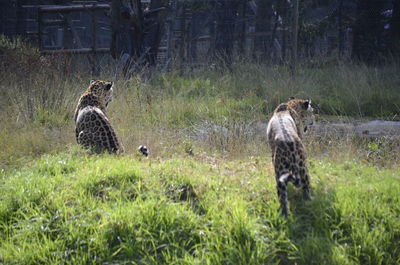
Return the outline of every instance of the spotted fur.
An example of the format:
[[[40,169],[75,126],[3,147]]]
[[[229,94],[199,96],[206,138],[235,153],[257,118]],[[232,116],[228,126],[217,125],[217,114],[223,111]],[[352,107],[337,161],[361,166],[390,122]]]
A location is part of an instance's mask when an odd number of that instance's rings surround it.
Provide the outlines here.
[[[108,103],[112,100],[113,86],[113,82],[101,81],[91,81],[89,88],[83,93],[79,100],[75,113],[74,118],[76,126],[76,139],[79,144],[88,149],[96,153],[100,153],[104,151],[107,151],[111,153],[118,153],[123,151],[123,148],[119,141],[111,124],[106,114],[106,110]]]
[[[310,178],[306,164],[306,154],[304,146],[302,142],[303,132],[307,129],[307,125],[313,124],[313,110],[310,100],[292,99],[287,102],[280,104],[275,110],[273,115],[268,124],[267,131],[267,137],[271,148],[277,186],[277,191],[282,215],[288,217],[287,184],[290,180],[296,187],[302,187],[304,197],[308,199],[311,198],[310,191]]]

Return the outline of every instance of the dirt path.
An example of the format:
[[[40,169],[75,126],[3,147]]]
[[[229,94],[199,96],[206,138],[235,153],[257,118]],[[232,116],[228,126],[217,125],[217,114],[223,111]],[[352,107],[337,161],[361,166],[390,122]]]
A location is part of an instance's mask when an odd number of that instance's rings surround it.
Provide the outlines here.
[[[312,132],[318,134],[332,133],[340,134],[344,135],[351,134],[374,137],[379,136],[389,136],[400,135],[400,122],[396,121],[372,120],[370,121],[355,121],[349,122],[317,123],[312,127]]]
[[[307,134],[312,135],[317,135],[321,136],[328,135],[346,136],[357,135],[361,137],[379,137],[383,136],[396,137],[400,137],[400,121],[395,121],[373,120],[368,121],[346,120],[340,121],[325,121],[317,122],[312,126],[310,126]],[[261,121],[245,122],[234,122],[228,121],[220,123],[216,123],[207,121],[193,127],[189,135],[198,140],[209,141],[212,139],[217,139],[221,141],[227,141],[228,138],[239,138],[243,140],[259,137],[263,138],[266,137],[266,132],[268,120],[259,120]]]

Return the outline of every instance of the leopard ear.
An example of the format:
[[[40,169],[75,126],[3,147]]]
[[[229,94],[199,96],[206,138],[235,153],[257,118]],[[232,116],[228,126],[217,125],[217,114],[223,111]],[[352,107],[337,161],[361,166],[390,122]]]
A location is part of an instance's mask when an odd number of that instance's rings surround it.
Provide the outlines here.
[[[105,88],[107,89],[105,90],[110,90],[112,88],[113,84],[113,82],[109,82],[110,83],[107,83]]]
[[[90,79],[90,85],[91,85],[96,81],[92,79],[91,81]]]
[[[307,100],[303,102],[303,107],[306,111],[308,109],[311,104],[311,101],[309,100]]]
[[[296,98],[292,96],[288,98],[290,99],[288,100],[292,100]]]

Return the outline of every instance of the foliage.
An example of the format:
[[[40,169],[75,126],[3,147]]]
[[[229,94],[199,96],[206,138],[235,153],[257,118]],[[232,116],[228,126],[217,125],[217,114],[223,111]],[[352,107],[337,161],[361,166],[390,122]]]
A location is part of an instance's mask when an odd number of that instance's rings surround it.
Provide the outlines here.
[[[301,192],[290,188],[291,217],[286,221],[279,216],[272,168],[268,158],[253,160],[227,160],[208,156],[139,161],[129,156],[89,156],[79,149],[73,148],[66,152],[43,156],[32,161],[26,166],[14,170],[2,171],[0,178],[0,261],[6,264],[93,264],[116,263],[125,264],[130,262],[144,264],[277,264],[396,264],[400,258],[399,238],[400,228],[398,216],[400,212],[399,177],[394,171],[383,170],[351,161],[334,163],[323,160],[312,160],[310,164],[314,197],[313,201],[301,201]]]
[[[319,63],[312,66],[304,65],[294,78],[285,66],[264,66],[237,60],[230,69],[201,68],[183,75],[171,72],[153,77],[150,81],[144,81],[141,76],[135,76],[127,80],[110,78],[112,73],[97,78],[110,79],[116,82],[115,99],[109,106],[108,116],[129,153],[135,151],[138,145],[144,144],[150,147],[157,155],[170,157],[174,152],[188,152],[199,148],[237,155],[244,154],[253,154],[263,140],[254,136],[254,124],[267,118],[277,105],[291,96],[303,98],[311,98],[321,116],[330,115],[350,116],[357,119],[368,117],[398,119],[400,96],[397,90],[399,66],[395,64],[389,64],[377,68],[361,65],[333,62]],[[64,149],[66,145],[75,143],[74,134],[73,114],[78,97],[86,88],[91,77],[81,74],[65,75],[54,69],[48,71],[44,68],[38,70],[35,65],[29,65],[29,75],[22,77],[24,73],[14,72],[14,67],[2,68],[0,88],[0,120],[1,124],[0,145],[0,166],[20,163],[19,158]],[[193,148],[182,147],[182,142],[189,138]],[[351,148],[356,142],[346,139],[335,139],[348,143]],[[362,144],[361,149],[368,150],[367,144]],[[363,150],[361,158],[366,156]],[[339,149],[332,145],[333,150]],[[394,156],[395,162],[398,156]]]
[[[110,104],[108,114],[127,151],[123,156],[90,156],[75,145],[72,116],[78,97],[87,86],[89,77],[78,74],[71,76],[29,65],[27,77],[11,68],[1,68],[0,136],[0,263],[15,264],[286,264],[395,264],[400,262],[400,228],[399,223],[400,206],[398,165],[400,160],[399,138],[366,139],[355,136],[323,135],[304,138],[310,157],[310,169],[315,200],[304,202],[296,189],[289,189],[291,216],[287,221],[280,217],[268,147],[262,135],[254,133],[256,122],[265,120],[277,104],[291,96],[312,98],[321,114],[346,114],[361,118],[366,116],[391,117],[398,113],[399,96],[396,90],[399,81],[398,66],[389,64],[380,68],[349,64],[328,64],[315,67],[304,66],[294,78],[284,66],[269,67],[239,61],[229,70],[205,69],[179,76],[173,72],[158,76],[146,83],[140,76],[116,80],[115,101]],[[134,152],[140,143],[150,147],[150,159],[145,159]],[[21,55],[21,62],[28,57]],[[106,75],[100,79],[111,79]]]

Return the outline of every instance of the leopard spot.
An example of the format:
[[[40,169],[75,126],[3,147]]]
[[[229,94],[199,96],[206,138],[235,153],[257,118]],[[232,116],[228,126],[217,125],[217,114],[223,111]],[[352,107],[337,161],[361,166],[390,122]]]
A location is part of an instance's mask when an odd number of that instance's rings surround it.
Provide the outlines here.
[[[292,152],[294,152],[294,145],[291,141],[290,143],[288,143],[289,150]]]

